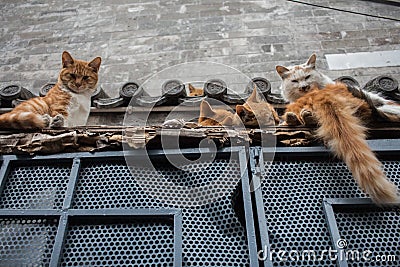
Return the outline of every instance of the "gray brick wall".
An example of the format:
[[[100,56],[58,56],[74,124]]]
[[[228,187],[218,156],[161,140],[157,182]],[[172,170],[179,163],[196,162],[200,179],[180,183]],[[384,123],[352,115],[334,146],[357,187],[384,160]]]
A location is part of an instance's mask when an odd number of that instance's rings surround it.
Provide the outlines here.
[[[90,59],[100,55],[103,59],[101,70],[101,83],[110,95],[116,96],[118,87],[130,80],[141,82],[167,67],[180,63],[202,60],[226,64],[243,72],[251,77],[262,76],[272,81],[275,91],[279,83],[279,78],[275,73],[274,66],[278,64],[288,65],[303,62],[313,51],[319,55],[318,67],[334,78],[343,75],[351,75],[357,78],[361,84],[380,74],[392,74],[399,80],[400,67],[354,69],[342,71],[328,71],[324,54],[366,51],[374,51],[400,49],[400,22],[340,12],[281,0],[261,1],[248,1],[238,0],[226,1],[204,0],[187,1],[183,0],[142,0],[84,1],[80,0],[58,1],[35,0],[31,1],[1,0],[0,5],[1,12],[0,47],[0,85],[18,83],[37,92],[43,84],[56,79],[59,70],[62,50],[68,50],[77,58]],[[399,19],[400,8],[367,1],[353,1],[307,0],[312,3]]]

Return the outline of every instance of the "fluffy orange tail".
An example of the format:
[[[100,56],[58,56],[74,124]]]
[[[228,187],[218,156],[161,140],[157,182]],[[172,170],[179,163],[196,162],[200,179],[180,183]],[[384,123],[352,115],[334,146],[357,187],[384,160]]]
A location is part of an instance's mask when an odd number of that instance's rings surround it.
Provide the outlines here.
[[[366,141],[366,129],[362,124],[359,118],[354,115],[350,107],[344,107],[340,109],[332,103],[327,101],[315,107],[314,112],[319,122],[320,126],[317,132],[318,136],[323,139],[335,154],[346,163],[356,181],[364,192],[368,194],[376,204],[380,204],[389,203],[397,201],[398,199],[396,186],[388,180],[382,169],[381,162],[377,159],[375,155],[371,150]]]

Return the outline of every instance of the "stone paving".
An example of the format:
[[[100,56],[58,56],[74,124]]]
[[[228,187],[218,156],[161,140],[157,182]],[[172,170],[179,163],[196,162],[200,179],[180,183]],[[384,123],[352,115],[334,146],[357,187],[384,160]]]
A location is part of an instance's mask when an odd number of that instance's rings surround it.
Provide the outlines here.
[[[141,83],[156,73],[170,66],[191,61],[209,61],[228,65],[251,77],[261,76],[271,80],[275,91],[280,81],[274,67],[278,64],[288,65],[304,62],[312,52],[316,52],[319,59],[317,66],[333,78],[343,75],[353,76],[363,85],[370,79],[381,74],[390,74],[400,80],[400,66],[379,68],[367,68],[336,71],[329,70],[325,58],[325,54],[347,53],[351,52],[400,50],[400,7],[369,1],[354,1],[308,0],[303,2],[390,18],[386,19],[354,14],[282,0],[260,1],[233,0],[229,1],[201,0],[190,1],[184,0],[105,0],[89,1],[79,0],[57,1],[34,0],[30,1],[14,0],[1,0],[0,5],[1,12],[0,47],[0,86],[16,83],[37,92],[43,84],[56,79],[61,63],[62,50],[70,51],[76,58],[90,59],[100,55],[103,60],[100,74],[102,87],[112,96],[117,96],[119,87],[125,82],[134,80]]]

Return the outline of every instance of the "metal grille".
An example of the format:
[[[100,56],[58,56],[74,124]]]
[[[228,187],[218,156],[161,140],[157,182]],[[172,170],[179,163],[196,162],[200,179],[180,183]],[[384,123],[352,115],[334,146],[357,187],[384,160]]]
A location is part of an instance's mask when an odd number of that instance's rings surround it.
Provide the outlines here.
[[[335,212],[336,221],[338,225],[338,229],[342,239],[346,240],[347,244],[346,250],[354,251],[358,253],[351,257],[347,257],[348,266],[383,266],[387,267],[392,266],[398,266],[398,260],[400,260],[400,209],[391,211],[354,213],[342,212]],[[362,257],[362,252],[372,253],[367,258]],[[388,258],[393,255],[396,258]],[[376,256],[380,257],[375,259]]]
[[[50,261],[52,250],[54,243],[58,224],[57,219],[41,218],[2,218],[0,220],[0,266],[8,267],[11,266],[48,266]]]
[[[322,204],[323,198],[352,198],[367,197],[358,188],[350,173],[344,163],[330,160],[326,155],[318,160],[296,161],[302,156],[297,153],[293,161],[287,161],[263,162],[265,171],[261,184],[262,201],[266,218],[259,221],[267,225],[271,252],[276,253],[281,250],[287,253],[293,250],[301,253],[306,250],[314,250],[317,255],[321,255],[322,251],[333,247],[329,234]],[[273,266],[335,266],[336,263],[327,257],[318,258],[317,261],[305,260],[282,260],[272,257]],[[389,178],[399,186],[399,172],[400,162],[384,161],[385,170]],[[353,231],[354,242],[360,242],[362,237]],[[360,227],[365,227],[364,222],[358,221],[356,225]]]
[[[76,223],[70,225],[67,230],[67,233],[61,266],[173,266],[174,246],[174,235],[173,228],[168,225],[160,223],[117,223],[98,223],[89,225]]]
[[[193,187],[211,185],[210,191],[204,193],[209,196],[214,193],[216,201],[210,204],[187,208],[182,207],[183,225],[182,231],[183,239],[183,266],[247,266],[249,261],[248,256],[248,250],[245,230],[238,220],[231,204],[231,196],[240,178],[240,167],[238,161],[234,160],[217,159],[212,162],[197,163],[184,166],[181,171],[160,163],[156,171],[137,167],[130,170],[123,161],[89,162],[83,165],[81,169],[72,207],[76,209],[132,208],[175,208],[186,203],[186,199],[180,196],[180,192],[173,192],[162,185],[163,181],[171,181],[180,186]],[[144,190],[142,187],[159,188],[161,194],[174,201],[163,203]],[[140,178],[140,185],[136,182]]]
[[[177,207],[183,207],[187,206],[189,200],[182,188],[197,188],[201,187],[206,189],[202,193],[205,197],[204,201],[217,199],[233,191],[240,178],[240,168],[238,162],[234,160],[216,160],[212,162],[195,163],[181,167],[181,170],[163,165],[157,166],[157,169],[140,168],[140,167],[129,168],[124,161],[120,161],[104,163],[88,163],[82,167],[73,203],[73,209],[123,208],[144,207],[144,208],[159,207],[161,202],[154,198],[163,195],[167,203]],[[178,187],[171,190],[170,182]],[[199,200],[194,198],[193,201],[199,202]]]
[[[11,156],[2,157],[3,162],[0,172],[0,266],[163,266],[257,266],[255,234],[251,206],[251,201],[244,148],[240,147],[219,152],[205,152],[218,158],[207,161],[187,164],[179,169],[166,163],[166,154],[171,155],[176,152],[155,151],[149,154],[156,169],[127,166],[122,152],[83,153],[27,158]],[[199,150],[188,149],[184,157],[197,158],[200,154]],[[188,196],[187,192],[199,188],[200,195]],[[147,188],[156,188],[164,198],[160,198]],[[141,157],[141,153],[132,151],[130,157]],[[187,205],[190,200],[196,201],[197,205]],[[239,222],[238,209],[242,209]],[[244,180],[243,188],[237,185]],[[233,195],[238,195],[243,197],[233,199]]]
[[[248,266],[248,248],[246,244],[246,232],[238,221],[232,209],[230,200],[226,199],[208,205],[198,209],[183,209],[183,266]]]
[[[37,165],[35,164],[28,167],[24,166],[16,166],[12,168],[8,177],[0,199],[0,209],[61,209],[62,207],[69,178],[70,166],[62,165],[47,165],[49,164]]]

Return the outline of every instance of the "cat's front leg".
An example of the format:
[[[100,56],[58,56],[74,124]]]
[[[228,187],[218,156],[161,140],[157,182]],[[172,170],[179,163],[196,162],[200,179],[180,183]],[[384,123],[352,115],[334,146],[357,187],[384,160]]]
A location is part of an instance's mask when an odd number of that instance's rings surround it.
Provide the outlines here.
[[[63,127],[64,125],[65,119],[63,115],[61,114],[57,114],[56,116],[52,117],[51,116],[50,124],[50,128],[52,128]]]
[[[298,101],[287,105],[285,113],[283,117],[287,124],[288,125],[292,126],[301,125],[313,126],[317,124],[317,120],[312,112],[313,108],[312,104],[308,103],[309,102],[302,101]]]
[[[302,124],[309,126],[315,126],[317,124],[317,120],[312,111],[308,108],[303,108],[300,113],[300,117]]]
[[[302,123],[300,119],[296,113],[289,111],[288,111],[283,115],[283,119],[286,124],[290,126],[294,126],[301,125]]]
[[[302,123],[300,117],[300,113],[302,109],[302,106],[295,102],[288,105],[287,106],[284,114],[283,117],[282,117],[286,124],[290,126],[294,126],[301,125]]]
[[[314,115],[310,108],[303,108],[297,113],[290,111],[287,110],[283,117],[283,118],[287,124],[287,125],[294,126],[299,125],[314,126],[317,124],[317,120]]]

